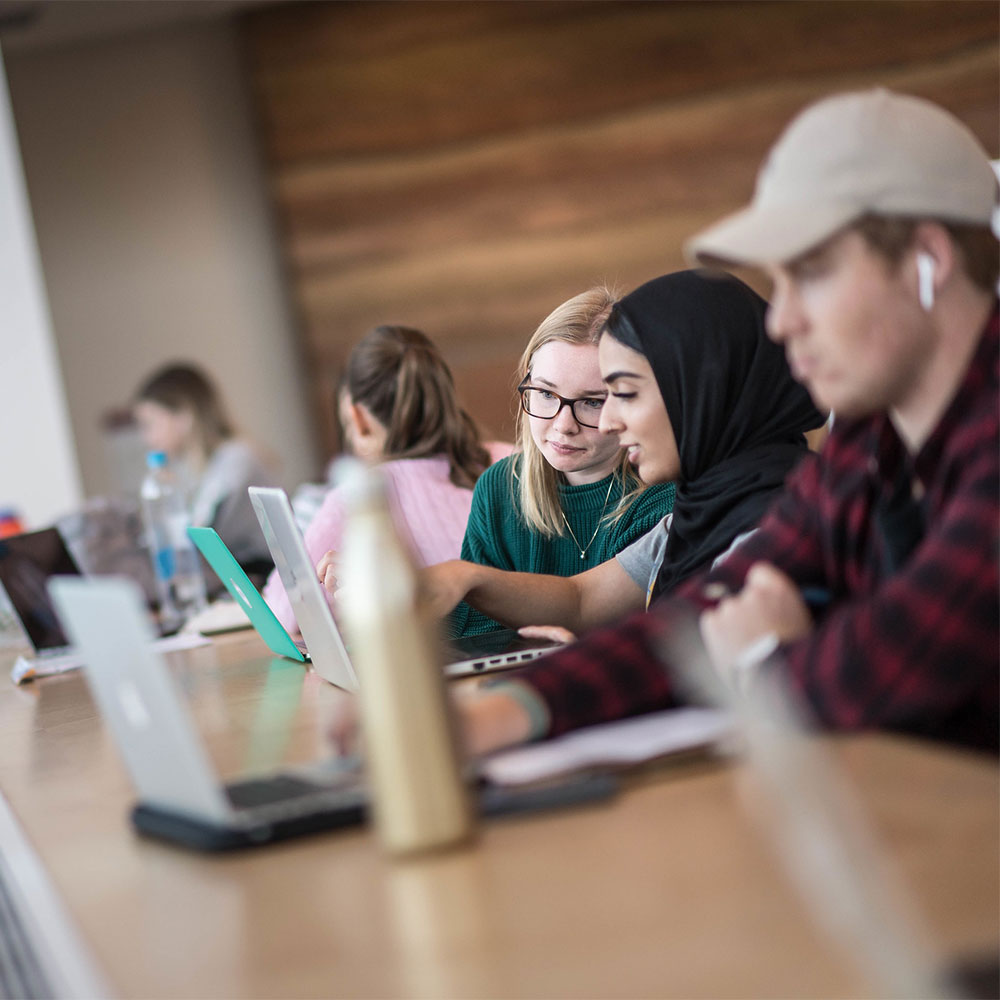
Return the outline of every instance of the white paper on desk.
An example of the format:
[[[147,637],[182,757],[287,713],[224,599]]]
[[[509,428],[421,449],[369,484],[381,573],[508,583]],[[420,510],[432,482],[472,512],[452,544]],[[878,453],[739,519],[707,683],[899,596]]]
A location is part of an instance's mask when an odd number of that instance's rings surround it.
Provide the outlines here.
[[[17,685],[37,678],[59,674],[82,667],[84,662],[75,650],[60,656],[34,658],[22,656],[18,657],[11,671],[11,680]],[[157,639],[152,644],[153,648],[162,652],[167,652],[198,647],[211,644],[211,640],[198,633],[179,633],[174,635]]]
[[[244,609],[233,600],[218,600],[188,620],[185,624],[182,631],[186,633],[199,633],[203,635],[214,635],[242,629],[254,628]]]
[[[494,783],[509,785],[527,783],[594,766],[621,766],[640,763],[663,755],[713,744],[730,733],[733,728],[726,714],[712,709],[678,708],[585,728],[546,742],[498,753],[480,762],[480,772]]]

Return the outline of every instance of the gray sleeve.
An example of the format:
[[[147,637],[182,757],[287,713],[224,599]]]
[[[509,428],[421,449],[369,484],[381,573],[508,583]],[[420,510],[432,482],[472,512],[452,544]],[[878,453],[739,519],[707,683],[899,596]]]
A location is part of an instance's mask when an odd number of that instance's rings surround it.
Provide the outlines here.
[[[214,453],[197,488],[192,504],[192,523],[214,527],[237,560],[242,563],[268,559],[269,554],[247,493],[249,485],[275,486],[275,477],[261,462],[249,446],[238,440],[223,443]]]
[[[735,538],[727,549],[713,560],[711,568],[714,569],[727,560],[734,550],[754,534],[758,529],[754,528],[739,535]]]
[[[656,577],[663,559],[668,533],[671,515],[666,515],[655,527],[618,553],[615,557],[626,574],[647,594]]]

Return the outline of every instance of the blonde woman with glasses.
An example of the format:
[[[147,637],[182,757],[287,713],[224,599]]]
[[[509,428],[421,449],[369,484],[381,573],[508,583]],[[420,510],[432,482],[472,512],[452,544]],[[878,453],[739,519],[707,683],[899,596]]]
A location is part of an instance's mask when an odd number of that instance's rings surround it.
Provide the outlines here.
[[[607,392],[599,369],[597,344],[616,297],[612,290],[596,286],[562,304],[540,323],[519,362],[517,452],[487,469],[476,483],[461,559],[504,570],[571,576],[601,564],[652,529],[673,509],[674,486],[670,483],[644,488],[615,437],[597,429]],[[450,629],[454,634],[473,635],[501,628],[497,622],[463,603],[451,615]]]

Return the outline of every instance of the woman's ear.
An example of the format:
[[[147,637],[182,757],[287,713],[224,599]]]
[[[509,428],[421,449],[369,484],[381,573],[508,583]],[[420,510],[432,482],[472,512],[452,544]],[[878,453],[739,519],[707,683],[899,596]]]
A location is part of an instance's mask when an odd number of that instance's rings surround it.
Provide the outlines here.
[[[364,403],[351,403],[349,407],[350,419],[356,433],[362,437],[371,437],[382,426]]]
[[[352,402],[347,398],[339,409],[344,428],[349,437],[354,438],[364,433],[366,421],[364,412],[361,406]]]
[[[382,457],[382,452],[386,437],[386,429],[364,404],[351,402],[344,410],[349,425],[347,430],[353,453],[358,457],[365,459],[377,459]]]

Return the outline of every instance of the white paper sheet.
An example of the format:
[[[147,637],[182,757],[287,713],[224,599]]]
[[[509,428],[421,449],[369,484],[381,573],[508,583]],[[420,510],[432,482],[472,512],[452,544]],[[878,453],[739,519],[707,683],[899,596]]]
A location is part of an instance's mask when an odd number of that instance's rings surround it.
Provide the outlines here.
[[[480,762],[480,771],[494,783],[510,785],[537,781],[576,770],[599,766],[623,766],[640,763],[663,755],[714,744],[732,732],[728,716],[714,709],[678,708],[585,728],[552,740],[498,753]]]

